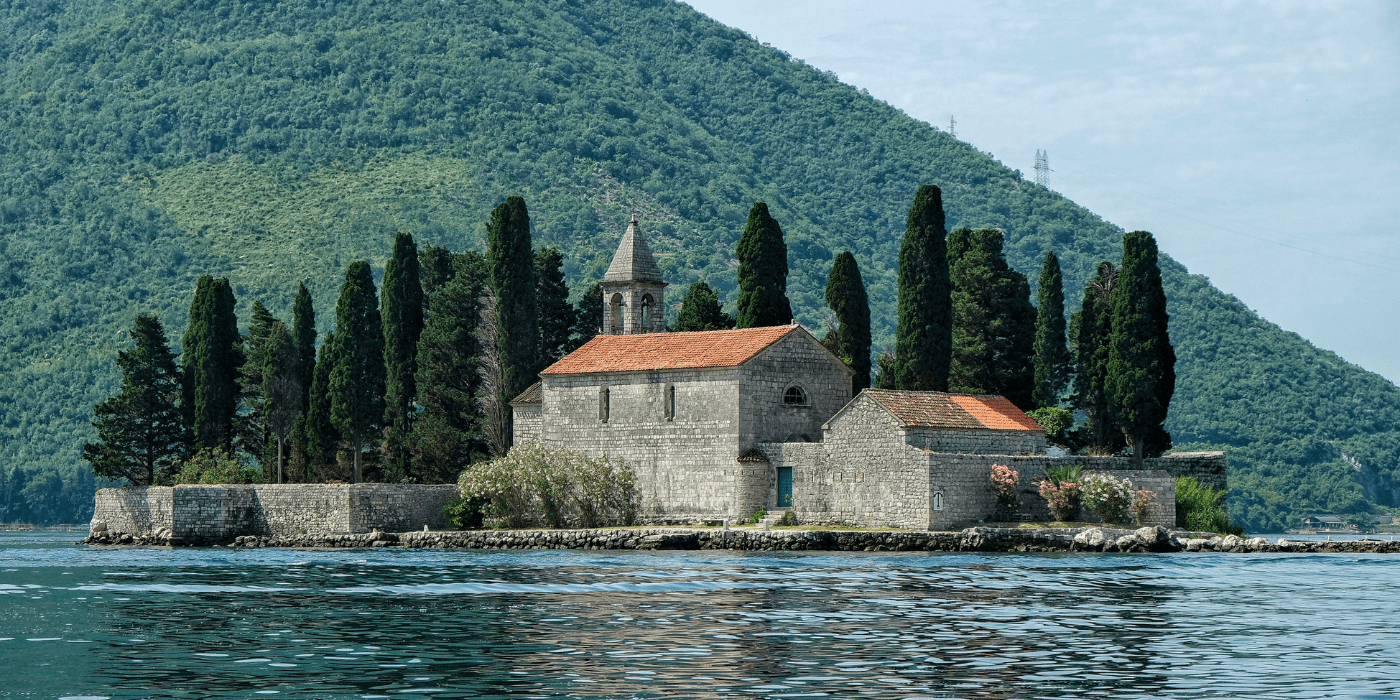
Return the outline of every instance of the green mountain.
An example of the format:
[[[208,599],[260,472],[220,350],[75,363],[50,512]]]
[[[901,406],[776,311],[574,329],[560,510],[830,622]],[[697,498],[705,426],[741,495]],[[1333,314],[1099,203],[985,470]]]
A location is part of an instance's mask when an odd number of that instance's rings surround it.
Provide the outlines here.
[[[751,202],[764,199],[788,235],[793,307],[808,326],[824,324],[823,285],[834,252],[854,250],[869,288],[877,345],[891,342],[895,311],[894,272],[905,213],[919,183],[942,186],[950,226],[1002,227],[1010,262],[1034,279],[1047,248],[1059,254],[1072,305],[1099,259],[1117,259],[1122,230],[953,137],[744,34],[667,0],[575,0],[237,3],[226,0],[58,0],[0,5],[0,468],[75,478],[92,406],[118,387],[113,358],[137,312],[155,312],[178,339],[197,275],[229,275],[244,318],[254,298],[286,318],[299,280],[313,290],[323,332],[330,323],[336,286],[350,260],[369,258],[380,274],[395,230],[408,229],[423,243],[480,248],[487,211],[509,193],[527,197],[538,242],[567,250],[566,271],[576,291],[600,277],[631,212],[639,213],[668,280],[680,286],[704,278],[732,303],[735,294],[734,249]],[[1400,504],[1400,388],[1260,319],[1240,301],[1163,258],[1180,378],[1168,426],[1179,447],[1231,447],[1231,514],[1256,530],[1273,529],[1309,511],[1353,511]],[[26,497],[0,491],[0,510],[16,520]]]

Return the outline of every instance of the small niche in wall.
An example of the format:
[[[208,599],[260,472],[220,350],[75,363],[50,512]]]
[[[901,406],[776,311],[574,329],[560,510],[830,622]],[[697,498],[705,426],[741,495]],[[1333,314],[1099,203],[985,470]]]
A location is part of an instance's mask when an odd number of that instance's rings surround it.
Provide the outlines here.
[[[943,492],[934,492],[932,495],[932,510],[936,511],[940,511],[944,510],[944,496]]]

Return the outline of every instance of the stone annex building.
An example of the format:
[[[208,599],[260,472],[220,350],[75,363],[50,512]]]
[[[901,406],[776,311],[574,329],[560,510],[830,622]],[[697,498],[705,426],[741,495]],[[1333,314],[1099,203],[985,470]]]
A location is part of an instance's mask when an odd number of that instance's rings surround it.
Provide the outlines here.
[[[540,381],[513,400],[514,441],[537,440],[548,446],[619,458],[636,468],[644,521],[664,523],[745,519],[758,510],[792,510],[801,522],[945,530],[993,519],[1048,519],[1048,512],[1034,485],[1056,458],[1047,456],[1044,429],[1001,396],[866,389],[853,397],[852,370],[799,324],[725,331],[672,333],[663,331],[663,279],[634,217],[603,280],[604,332],[542,372]],[[1155,522],[1175,525],[1173,474],[1193,473],[1212,485],[1223,486],[1224,456],[1214,453],[1148,460],[1156,471],[1126,472],[1126,458],[1069,457],[1090,469],[1115,470],[1159,494]],[[1007,464],[1020,473],[1021,505],[1017,513],[999,512],[989,482],[993,464]]]

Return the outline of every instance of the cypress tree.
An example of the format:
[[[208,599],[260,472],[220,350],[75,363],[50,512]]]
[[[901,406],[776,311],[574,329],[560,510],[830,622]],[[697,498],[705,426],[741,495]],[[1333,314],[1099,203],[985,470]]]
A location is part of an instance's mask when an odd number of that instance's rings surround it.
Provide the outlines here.
[[[1060,396],[1068,385],[1072,368],[1072,361],[1066,343],[1064,311],[1064,296],[1061,272],[1057,257],[1051,250],[1046,256],[1038,283],[1034,346],[1035,358],[1035,404],[1040,408],[1056,407],[1060,406]]]
[[[353,463],[352,482],[359,483],[362,477],[361,461],[363,449],[383,425],[385,384],[384,333],[375,286],[368,261],[357,261],[350,265],[338,299],[336,315],[337,322],[334,340],[337,346],[335,361],[329,375],[330,412],[331,422],[351,449]]]
[[[1162,427],[1166,419],[1175,381],[1175,356],[1168,334],[1168,318],[1155,240],[1149,232],[1135,231],[1124,235],[1123,256],[1118,282],[1110,297],[1111,330],[1109,334],[1108,383],[1109,412],[1131,446],[1135,469],[1142,469],[1142,459],[1150,453],[1158,454],[1170,445],[1170,436]]]
[[[486,255],[489,284],[496,297],[497,342],[501,376],[497,399],[502,407],[537,379],[539,333],[529,215],[523,198],[513,195],[493,210],[487,226],[488,250]],[[503,411],[500,435],[511,435],[510,411]]]
[[[335,332],[328,333],[320,348],[307,398],[307,410],[302,423],[302,440],[306,453],[306,470],[303,476],[304,481],[311,482],[313,467],[334,465],[340,442],[340,434],[331,421],[331,371],[338,361],[337,350],[339,346],[335,341]]]
[[[555,247],[548,247],[536,252],[534,258],[534,266],[540,342],[540,355],[537,372],[556,362],[572,349],[570,340],[577,322],[575,307],[568,302],[569,290],[564,278],[562,253]]]
[[[826,302],[836,316],[837,325],[834,339],[835,353],[857,372],[852,380],[854,394],[870,386],[871,354],[871,337],[869,305],[867,295],[856,260],[851,252],[847,251],[837,255],[834,260],[825,291]]]
[[[304,481],[310,481],[309,469],[311,460],[306,439],[306,422],[310,407],[311,391],[316,365],[316,340],[315,315],[312,301],[308,289],[301,283],[293,307],[293,323],[291,334],[298,353],[299,387],[303,402],[293,427],[291,437],[291,455],[289,459],[293,471]]]
[[[583,294],[576,308],[576,315],[575,336],[571,343],[574,349],[582,346],[598,334],[603,324],[603,296],[601,284],[595,284]]]
[[[279,322],[259,300],[255,300],[252,306],[247,334],[243,338],[245,361],[240,374],[240,385],[242,392],[242,400],[248,411],[237,418],[237,439],[241,448],[261,462],[271,477],[272,455],[271,432],[267,422],[266,407],[266,389],[263,382],[269,341],[273,326]]]
[[[183,416],[177,403],[182,395],[181,375],[161,324],[153,315],[139,315],[130,334],[134,343],[133,349],[118,351],[117,363],[123,375],[120,393],[95,406],[93,426],[97,429],[99,442],[84,445],[83,455],[92,465],[95,475],[110,479],[127,479],[132,485],[145,486],[163,483],[175,471],[185,455],[187,438]]]
[[[301,384],[300,353],[287,327],[278,320],[270,328],[262,354],[262,368],[263,406],[269,436],[276,446],[275,469],[275,483],[284,483],[285,447],[305,401],[304,392]]]
[[[451,279],[454,273],[454,256],[449,249],[444,246],[436,246],[430,245],[425,247],[420,251],[418,256],[420,268],[420,281],[426,304],[430,303],[429,299],[434,291]]]
[[[756,202],[751,209],[744,232],[737,246],[739,298],[737,304],[736,324],[738,328],[747,328],[788,325],[794,317],[786,294],[788,269],[786,244],[779,223],[770,216],[766,202]]]
[[[424,296],[420,281],[417,248],[411,234],[400,232],[396,235],[393,254],[384,270],[381,315],[384,341],[383,360],[385,370],[384,425],[387,429],[385,444],[386,470],[391,481],[405,481],[410,475],[407,439],[416,410],[415,405],[417,392],[415,376],[417,365],[418,344],[423,328]]]
[[[947,238],[948,256],[953,284],[953,356],[950,371],[950,385],[957,391],[968,391],[1003,395],[1024,411],[1033,409],[1034,375],[1033,355],[1035,312],[1029,301],[1029,285],[1024,275],[1009,267],[1004,258],[1002,233],[994,229],[958,229]]]
[[[674,331],[682,332],[722,330],[735,328],[735,319],[723,311],[716,292],[705,281],[698,281],[689,286],[681,304]],[[601,293],[599,299],[601,305]]]
[[[235,301],[227,278],[214,279],[206,275],[199,279],[191,307],[189,324],[182,340],[183,390],[187,425],[195,450],[208,447],[232,456],[235,420],[240,398],[238,380],[244,361],[241,340],[234,311]]]
[[[299,354],[299,378],[304,398],[303,411],[309,402],[309,391],[312,381],[316,364],[316,347],[315,343],[317,335],[314,309],[309,292],[303,283],[299,285],[299,289],[293,305],[293,316],[292,337]]]
[[[1074,394],[1074,405],[1085,412],[1087,420],[1080,432],[1083,436],[1080,441],[1107,453],[1114,453],[1123,445],[1123,434],[1116,427],[1109,413],[1108,384],[1108,369],[1109,339],[1111,329],[1110,298],[1118,281],[1118,270],[1111,262],[1103,261],[1098,266],[1095,275],[1086,285],[1080,311],[1071,317],[1071,334],[1074,344],[1076,371]]]
[[[892,359],[890,378],[881,382],[899,389],[929,391],[947,391],[953,346],[952,287],[949,270],[944,212],[939,187],[924,184],[919,188],[906,220],[906,231],[899,254],[898,286],[898,320],[895,349]]]
[[[482,416],[479,401],[482,383],[476,330],[480,322],[481,298],[486,289],[485,259],[475,251],[454,257],[456,273],[431,294],[424,332],[420,340],[418,372],[419,400],[424,409],[414,424],[412,436],[415,475],[425,483],[450,483],[470,463],[472,453],[483,450],[480,436]]]

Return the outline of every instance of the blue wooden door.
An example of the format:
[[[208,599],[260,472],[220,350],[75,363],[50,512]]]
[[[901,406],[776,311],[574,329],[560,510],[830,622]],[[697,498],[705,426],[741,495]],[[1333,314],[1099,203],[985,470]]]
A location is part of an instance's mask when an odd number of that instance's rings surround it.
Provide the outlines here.
[[[792,467],[779,467],[778,472],[777,503],[778,507],[791,507],[793,504],[792,492],[793,488],[792,471]]]

